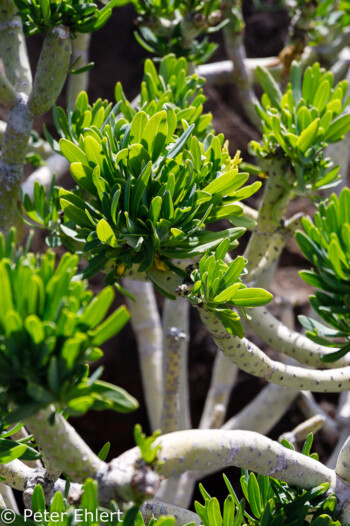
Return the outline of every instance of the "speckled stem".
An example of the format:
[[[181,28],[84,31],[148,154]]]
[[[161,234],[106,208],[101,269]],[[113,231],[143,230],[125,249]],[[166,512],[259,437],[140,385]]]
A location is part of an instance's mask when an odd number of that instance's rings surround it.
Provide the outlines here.
[[[283,222],[283,226],[278,227],[275,232],[271,234],[267,244],[266,250],[262,257],[255,267],[251,269],[245,281],[252,283],[256,286],[268,288],[274,277],[278,264],[279,259],[286,244],[287,240],[293,237],[297,229],[302,228],[301,221],[302,214],[295,214],[297,215]]]
[[[233,429],[252,430],[266,435],[282,417],[288,409],[292,403],[298,396],[298,391],[273,384],[267,384],[254,399],[237,414],[228,420],[222,427],[222,429]]]
[[[299,442],[304,442],[309,434],[312,433],[313,435],[321,429],[322,429],[325,419],[322,415],[314,415],[308,419],[303,422],[299,424],[292,430],[284,433],[279,437],[279,442],[282,439],[286,439],[293,444],[297,444]]]
[[[8,113],[8,120],[6,129],[2,143],[2,154],[0,162],[0,230],[6,231],[9,226],[18,223],[18,218],[16,208],[22,176],[24,162],[29,138],[32,126],[32,116],[28,108],[26,99],[26,95],[21,94],[17,98],[15,106]]]
[[[225,47],[228,58],[232,61],[235,74],[233,81],[238,90],[239,97],[246,115],[252,124],[259,130],[262,128],[260,119],[257,114],[255,107],[258,101],[253,88],[253,80],[250,72],[246,65],[246,55],[244,43],[244,26],[238,29],[237,28],[236,16],[233,20],[232,7],[235,6],[236,10],[241,9],[239,5],[236,1],[229,0],[227,3],[226,15],[230,22],[223,28]]]
[[[16,103],[17,93],[14,87],[7,78],[5,74],[0,71],[0,103],[1,103],[8,108],[13,108]]]
[[[248,275],[245,281],[251,281],[254,277],[254,270],[261,264],[261,260],[266,256],[271,265],[275,262],[282,250],[284,238],[281,234],[281,222],[284,216],[290,198],[290,194],[283,185],[281,181],[281,177],[288,173],[288,168],[280,161],[272,160],[267,163],[264,169],[269,175],[265,185],[262,200],[260,205],[256,229],[253,232],[249,240],[244,256],[248,261],[247,267],[248,271]],[[263,268],[266,269],[266,263]]]
[[[18,506],[15,498],[13,492],[12,488],[11,488],[4,483],[0,482],[0,497],[3,499],[3,503],[7,509],[11,509],[17,513],[18,515],[19,511]],[[2,507],[1,502],[0,500],[0,508]]]
[[[219,351],[218,350],[215,360],[211,380],[199,426],[200,429],[207,429],[221,426],[224,420],[229,399],[231,392],[237,378],[238,368]],[[219,418],[217,415],[215,409],[219,405],[224,406]]]
[[[168,345],[168,353],[166,358],[166,362],[164,384],[164,398],[161,422],[161,429],[164,434],[167,433],[179,430],[179,401],[180,395],[179,391],[180,383],[181,355],[181,341],[186,339],[186,335],[181,329],[174,327],[170,327],[167,335]]]
[[[88,64],[89,60],[89,46],[91,38],[91,35],[87,33],[78,33],[72,43],[72,52],[71,63],[73,64],[80,57],[79,61],[75,67],[78,69]],[[87,91],[89,76],[89,72],[85,72],[80,74],[70,74],[68,80],[68,99],[73,107],[78,96],[81,91]]]
[[[256,346],[245,338],[241,339],[235,336],[228,334],[223,325],[219,322],[214,313],[202,308],[200,312],[201,319],[208,329],[219,349],[234,363],[242,370],[257,377],[263,378],[269,382],[291,388],[307,390],[318,392],[339,392],[348,390],[350,387],[350,366],[333,370],[322,371],[302,368],[284,364],[271,359]]]
[[[4,480],[5,483],[12,488],[24,491],[27,477],[29,477],[33,469],[28,467],[19,460],[17,459],[5,464],[0,464],[0,475]]]
[[[340,452],[336,463],[335,472],[346,481],[350,483],[350,437],[349,435]]]
[[[335,468],[339,455],[341,450],[348,438],[350,434],[350,392],[345,392],[340,394],[337,411],[336,418],[337,423],[338,421],[338,431],[340,427],[340,432],[337,436],[338,439],[336,444],[332,451],[332,453],[327,462],[327,466],[333,469]]]
[[[163,515],[172,515],[175,519],[175,526],[182,526],[191,522],[195,522],[195,525],[200,525],[201,521],[198,515],[186,509],[180,508],[176,506],[155,500],[150,500],[143,504],[140,510],[143,516],[146,525],[152,517],[158,518]]]
[[[180,367],[179,382],[178,429],[186,429],[191,427],[190,412],[188,378],[188,351],[189,329],[189,301],[185,298],[177,298],[175,301],[166,299],[164,303],[162,320],[163,326],[163,351],[164,355],[163,370],[165,374],[164,368],[166,363],[166,359],[169,349],[168,350],[169,341],[166,335],[171,327],[179,328],[184,333],[186,337],[179,340],[180,350]]]
[[[160,317],[152,283],[145,283],[127,279],[124,279],[123,286],[135,296],[136,302],[126,299],[129,310],[131,314],[131,324],[136,337],[143,385],[148,415],[152,430],[158,429],[160,425],[163,395],[162,348],[162,331]]]
[[[339,435],[339,427],[334,419],[329,416],[316,401],[312,394],[308,391],[301,391],[299,397],[297,401],[299,407],[305,417],[308,418],[315,415],[322,415],[324,419],[323,432],[332,440],[336,439]],[[334,465],[329,467],[335,468],[335,460]]]
[[[167,478],[190,470],[206,470],[213,467],[222,468],[229,466],[237,466],[279,479],[293,485],[301,485],[306,488],[314,487],[323,482],[333,482],[334,476],[333,471],[313,459],[292,451],[269,439],[257,433],[248,431],[208,430],[185,430],[163,436],[156,440],[162,445],[159,457],[159,473]]]
[[[22,23],[20,17],[16,16],[18,10],[13,1],[14,0],[2,0],[0,7],[0,55],[7,78],[17,92],[29,95],[31,89],[32,79],[30,67],[27,53],[25,40],[22,29]]]
[[[73,481],[83,481],[89,477],[94,477],[104,463],[95,455],[70,424],[60,415],[56,413],[53,426],[49,421],[52,414],[52,408],[46,408],[32,417],[25,419],[24,424],[28,431],[33,434],[41,452],[44,454],[44,463],[49,472],[54,472],[58,473],[63,472],[70,476]]]
[[[335,350],[317,344],[305,336],[295,331],[291,330],[275,317],[265,308],[258,308],[253,308],[248,311],[249,317],[246,321],[247,324],[254,332],[258,336],[270,346],[282,353],[293,358],[303,364],[314,367],[327,368],[342,367],[350,364],[350,358],[346,356],[335,362],[327,363],[321,361],[321,357]]]
[[[40,115],[49,111],[60,94],[66,79],[70,62],[71,48],[71,39],[69,29],[64,26],[58,26],[49,31],[46,35],[41,52],[34,79],[33,87],[28,102],[29,108],[34,115]]]
[[[231,60],[224,60],[222,61],[218,61],[197,66],[196,73],[206,79],[206,84],[211,85],[216,84],[221,85],[235,82],[235,71],[233,63]],[[245,58],[245,66],[252,78],[254,83],[258,81],[256,72],[257,66],[266,67],[275,79],[279,80],[281,75],[282,69],[281,63],[277,57],[261,57],[257,58]]]

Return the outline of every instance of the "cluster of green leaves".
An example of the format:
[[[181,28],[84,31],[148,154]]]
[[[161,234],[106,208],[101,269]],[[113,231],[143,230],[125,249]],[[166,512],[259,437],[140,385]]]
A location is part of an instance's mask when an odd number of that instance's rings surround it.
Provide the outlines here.
[[[19,458],[30,461],[36,460],[40,458],[41,454],[31,447],[28,443],[31,437],[27,437],[17,441],[9,438],[21,429],[22,424],[18,424],[15,426],[6,425],[6,418],[7,414],[5,401],[3,399],[0,403],[2,407],[0,407],[0,464],[4,464],[16,459]]]
[[[45,496],[42,488],[39,483],[34,489],[32,497],[32,506],[33,518],[26,517],[25,520],[22,515],[17,515],[12,523],[15,526],[36,526],[39,524],[45,526],[50,526],[55,523],[59,526],[94,526],[97,524],[104,524],[107,526],[146,526],[143,517],[137,506],[133,506],[126,511],[120,510],[115,501],[111,501],[109,508],[99,505],[98,485],[96,481],[92,479],[87,479],[84,485],[81,500],[77,506],[70,503],[68,498],[69,488],[69,483],[67,482],[64,496],[61,492],[55,493],[48,507],[45,503]],[[157,519],[152,517],[148,523],[148,526],[174,526],[175,522],[175,518],[171,516],[161,516]]]
[[[258,67],[258,78],[264,90],[260,106],[255,107],[261,119],[263,128],[263,144],[253,141],[250,145],[252,153],[261,158],[285,158],[292,167],[291,173],[281,179],[288,189],[301,194],[326,188],[337,184],[338,168],[333,166],[331,160],[325,156],[324,149],[326,145],[341,140],[350,129],[350,114],[343,114],[349,100],[346,96],[348,84],[344,79],[334,86],[333,74],[323,69],[316,63],[306,69],[302,76],[301,64],[294,61],[291,68],[290,82],[284,95],[268,71],[263,68]]]
[[[38,202],[25,198],[23,204],[32,219],[47,227],[50,221],[50,210],[57,210],[62,207],[65,220],[59,227],[63,235],[71,239],[77,249],[88,257],[90,263],[83,273],[87,278],[107,266],[106,283],[112,283],[134,265],[138,265],[138,271],[151,273],[151,268],[165,271],[172,266],[171,259],[194,257],[216,247],[224,238],[229,238],[231,247],[236,246],[236,239],[243,234],[247,221],[240,206],[237,202],[248,197],[258,190],[260,182],[243,187],[249,176],[245,173],[239,173],[239,154],[231,159],[223,136],[210,133],[201,141],[194,135],[194,128],[199,126],[200,116],[190,112],[185,116],[196,121],[189,125],[180,110],[175,110],[172,104],[164,104],[162,110],[152,109],[151,94],[145,94],[144,106],[148,111],[130,112],[127,117],[116,118],[115,113],[102,100],[91,108],[85,95],[80,96],[72,116],[63,118],[63,112],[57,110],[56,116],[60,125],[60,132],[65,135],[59,142],[59,149],[71,164],[71,175],[79,186],[71,192],[61,189],[55,194],[56,205],[50,207],[46,202],[43,190],[37,190]],[[157,76],[149,61],[146,65],[146,71],[152,79],[152,87],[163,78],[173,79],[176,72],[186,85],[185,62],[169,57],[162,62],[162,74]],[[224,218],[238,226],[219,232],[204,231],[205,225]],[[178,93],[191,91],[196,98],[196,83],[192,87],[180,88]],[[130,108],[122,99],[119,103],[126,114]],[[190,99],[181,98],[182,110]],[[175,91],[169,98],[174,101],[177,95]],[[171,91],[165,90],[166,100]],[[42,219],[47,210],[47,220]],[[201,102],[196,106],[202,110]]]
[[[170,51],[178,57],[182,56],[195,63],[205,63],[218,47],[215,43],[209,42],[207,36],[198,42],[197,37],[219,31],[227,22],[223,13],[223,3],[219,0],[120,0],[119,5],[132,3],[138,13],[137,24],[140,30],[135,33],[135,38],[146,50],[159,56],[167,55]]]
[[[202,521],[204,526],[246,526],[250,525],[261,526],[345,526],[335,519],[336,514],[337,500],[334,495],[327,495],[329,484],[325,483],[309,490],[290,486],[286,483],[261,475],[256,476],[243,469],[240,482],[244,497],[240,501],[227,477],[223,475],[229,494],[224,502],[222,512],[218,499],[211,497],[201,484],[200,489],[205,505],[195,502],[195,508]],[[309,456],[312,443],[312,434],[310,434],[304,445],[302,453]],[[295,449],[286,440],[284,445]],[[249,504],[250,514],[247,510]]]
[[[177,120],[176,131],[181,131],[183,119],[189,125],[194,124],[194,134],[200,139],[204,139],[212,130],[211,124],[212,114],[203,112],[203,105],[206,100],[203,90],[205,80],[195,73],[187,74],[187,61],[183,58],[177,58],[170,54],[163,58],[159,65],[158,72],[151,60],[147,59],[144,66],[144,74],[140,89],[140,96],[131,104],[127,99],[123,91],[122,85],[118,82],[115,88],[116,106],[106,100],[99,99],[91,105],[85,92],[81,92],[79,96],[73,112],[69,107],[66,113],[61,107],[54,106],[53,115],[55,125],[60,137],[70,139],[79,145],[79,137],[85,128],[91,127],[98,128],[101,133],[107,124],[113,124],[113,118],[122,116],[130,122],[137,112],[141,110],[151,117],[156,113],[167,108],[174,111]],[[45,134],[52,147],[56,152],[60,153],[59,146],[48,133],[45,127]]]
[[[321,202],[313,219],[306,217],[302,219],[303,232],[296,232],[296,239],[301,250],[312,265],[312,269],[300,272],[300,276],[307,282],[318,289],[310,298],[310,303],[315,311],[328,326],[309,317],[301,316],[300,321],[307,330],[307,336],[314,341],[323,345],[340,349],[323,357],[323,361],[333,361],[345,355],[350,349],[350,207],[350,189],[344,188],[340,194],[339,199],[334,193],[327,202]]]
[[[111,15],[113,7],[118,4],[118,0],[112,0],[99,10],[97,4],[87,0],[14,0],[17,8],[19,9],[18,14],[22,19],[24,32],[28,35],[33,35],[39,33],[45,33],[55,27],[62,25],[69,27],[72,33],[91,33],[101,28],[107,22]]]
[[[219,244],[214,254],[208,252],[201,259],[198,267],[191,272],[190,278],[193,284],[189,291],[188,298],[192,304],[198,306],[205,305],[205,308],[215,313],[216,317],[222,322],[228,332],[241,338],[244,336],[244,330],[238,313],[230,308],[232,307],[240,307],[244,314],[244,308],[249,307],[253,307],[265,305],[271,301],[272,295],[263,289],[259,288],[249,288],[244,285],[240,278],[245,272],[245,266],[247,262],[241,255],[229,263],[225,263],[225,257],[230,246],[229,240],[225,239]],[[184,289],[179,288],[180,293]]]
[[[52,403],[72,414],[81,414],[90,409],[112,409],[123,412],[128,412],[138,407],[137,401],[122,389],[98,380],[101,370],[97,370],[90,378],[87,362],[98,360],[103,354],[99,346],[118,332],[130,318],[127,308],[123,306],[105,319],[114,298],[112,286],[106,288],[94,298],[92,292],[86,289],[86,283],[76,278],[78,256],[65,253],[56,267],[55,254],[49,251],[44,255],[37,256],[29,252],[18,254],[13,247],[13,230],[5,243],[4,237],[0,234],[0,287],[2,292],[0,300],[0,373],[1,399],[15,407],[6,416],[7,422],[15,422],[32,414]]]
[[[134,437],[136,445],[140,448],[142,459],[148,464],[152,464],[156,459],[161,446],[154,443],[157,437],[161,436],[161,431],[159,430],[155,431],[151,436],[147,437],[145,433],[143,433],[141,427],[138,423],[134,428]]]

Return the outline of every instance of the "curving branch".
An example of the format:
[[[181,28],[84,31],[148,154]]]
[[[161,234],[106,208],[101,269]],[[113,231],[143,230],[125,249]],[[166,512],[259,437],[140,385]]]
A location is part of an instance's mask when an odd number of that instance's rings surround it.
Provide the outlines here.
[[[271,359],[255,345],[245,338],[241,339],[228,333],[216,317],[214,313],[205,309],[200,309],[200,315],[203,322],[207,327],[219,349],[234,363],[242,370],[257,377],[263,378],[269,382],[295,389],[300,389],[318,392],[339,392],[348,390],[350,386],[350,366],[337,369],[324,371],[308,369],[289,365],[278,362]]]
[[[32,417],[25,419],[24,424],[30,433],[33,434],[40,450],[43,454],[43,461],[46,468],[53,478],[57,477],[63,471],[73,479],[71,480],[83,482],[88,477],[96,476],[97,472],[102,468],[104,463],[95,455],[84,441],[71,425],[59,414],[55,412],[54,408],[49,407],[42,410]]]
[[[327,363],[322,361],[322,357],[335,350],[315,343],[304,335],[292,330],[287,327],[265,308],[253,308],[249,310],[249,316],[245,323],[254,331],[254,333],[271,346],[275,348],[280,352],[308,366],[323,368],[336,368],[350,365],[350,357],[346,356],[335,362]]]

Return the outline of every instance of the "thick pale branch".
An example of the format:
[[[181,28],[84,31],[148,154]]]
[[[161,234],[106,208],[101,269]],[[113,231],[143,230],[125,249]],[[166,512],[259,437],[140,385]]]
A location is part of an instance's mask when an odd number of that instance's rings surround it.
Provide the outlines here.
[[[309,391],[301,391],[297,402],[300,409],[305,417],[309,418],[315,415],[320,415],[324,418],[323,431],[329,438],[333,440],[338,437],[339,433],[339,427],[336,422],[328,415],[316,401],[313,396]],[[329,465],[329,467],[335,467],[335,460],[333,466]]]
[[[159,473],[166,477],[173,476],[190,470],[206,470],[214,467],[223,468],[231,465],[247,469],[282,480],[293,485],[301,485],[306,488],[314,487],[323,482],[334,482],[334,472],[315,460],[288,449],[273,441],[257,433],[248,431],[208,430],[186,430],[162,436],[157,440],[161,447]]]
[[[179,430],[179,404],[180,394],[179,390],[180,386],[181,356],[181,341],[186,339],[186,334],[176,327],[170,327],[167,334],[168,346],[168,353],[166,359],[166,366],[164,384],[164,398],[161,422],[161,428],[163,433],[167,433]]]
[[[91,38],[91,35],[87,33],[78,33],[72,44],[72,52],[71,63],[73,64],[79,58],[77,65],[77,69],[81,68],[89,63],[89,46]],[[70,74],[68,81],[68,99],[72,106],[74,107],[76,99],[81,91],[87,91],[89,76],[89,72],[88,71],[78,74]]]
[[[262,434],[267,434],[282,417],[299,394],[297,390],[291,389],[287,389],[281,386],[273,384],[267,384],[255,398],[236,415],[229,419],[222,427],[222,429],[230,429],[253,430]]]
[[[169,345],[170,341],[166,336],[171,328],[175,328],[180,329],[185,336],[178,341],[180,354],[179,375],[179,385],[178,422],[178,429],[186,429],[191,427],[190,416],[188,378],[187,374],[188,370],[188,352],[189,330],[189,302],[184,298],[177,298],[176,301],[166,299],[164,303],[162,320],[163,326],[163,353],[164,357],[163,366],[164,373],[164,369],[169,351]]]
[[[161,323],[153,287],[151,283],[147,282],[143,283],[128,279],[124,279],[124,286],[128,290],[136,297],[136,302],[127,299],[127,304],[131,314],[131,324],[136,336],[144,391],[147,409],[151,427],[154,430],[159,428],[160,424],[162,408],[162,392],[163,388],[162,361],[162,332]]]
[[[209,390],[207,394],[203,411],[199,426],[200,429],[212,428],[221,426],[224,420],[229,399],[231,392],[236,380],[238,372],[237,367],[220,352],[218,352],[215,359]],[[215,414],[217,410],[218,405],[222,407],[220,418]]]
[[[224,36],[225,46],[228,58],[232,61],[235,74],[233,81],[237,87],[240,99],[244,110],[251,123],[259,130],[261,130],[261,121],[257,114],[255,107],[258,101],[253,88],[253,78],[247,66],[247,60],[244,43],[244,35],[243,28],[237,28],[236,15],[232,15],[232,9],[235,5],[236,11],[240,9],[236,2],[229,0],[227,4],[226,16],[230,22],[224,28]]]
[[[11,108],[15,105],[17,97],[17,93],[14,87],[7,78],[5,74],[3,74],[0,69],[0,102],[6,106],[7,108]]]
[[[27,479],[34,470],[24,464],[19,460],[17,459],[5,464],[0,464],[0,475],[4,480],[5,483],[12,488],[24,491],[26,484]]]
[[[151,500],[144,503],[141,508],[142,513],[146,524],[149,522],[152,517],[158,518],[163,515],[172,515],[175,519],[175,526],[182,526],[190,522],[194,522],[196,526],[197,525],[201,525],[201,521],[198,515],[186,509],[180,508],[176,506],[166,503],[155,500]]]
[[[2,0],[0,10],[0,55],[7,78],[17,92],[29,95],[31,89],[32,79],[30,67],[27,53],[25,40],[22,29],[22,23],[20,17],[16,16],[18,10],[13,1],[14,0]]]
[[[52,424],[52,409],[48,408],[41,411],[32,417],[25,419],[24,423],[29,432],[33,434],[41,452],[44,456],[43,461],[48,471],[55,475],[64,472],[70,476],[75,481],[83,481],[88,477],[94,477],[100,468],[102,468],[104,463],[95,455],[80,436],[68,422],[60,415],[56,413]]]
[[[2,497],[3,501],[4,504],[7,509],[11,509],[17,513],[19,515],[19,511],[17,503],[13,493],[13,490],[7,484],[0,482],[0,497]],[[1,506],[1,500],[0,502],[0,508]]]
[[[350,483],[350,437],[349,435],[340,451],[338,458],[336,463],[335,472],[346,481]]]
[[[241,339],[235,336],[228,334],[223,325],[219,322],[214,313],[204,309],[200,309],[201,318],[213,337],[216,344],[221,351],[234,363],[241,369],[248,373],[258,377],[263,378],[269,382],[291,388],[307,390],[318,392],[341,392],[349,389],[350,385],[350,366],[329,371],[315,370],[292,366],[277,362],[271,359],[256,346],[245,338]]]
[[[57,26],[47,33],[44,41],[34,79],[33,87],[28,102],[29,108],[34,115],[40,115],[49,111],[59,95],[62,89],[67,76],[70,61],[71,49],[70,33],[68,28],[61,26]]]
[[[303,364],[315,367],[326,368],[342,367],[350,364],[350,358],[346,356],[335,362],[327,363],[321,361],[322,357],[334,351],[315,343],[305,336],[295,331],[291,330],[275,317],[265,308],[253,308],[249,310],[249,317],[246,322],[249,327],[264,341],[277,350],[282,353],[293,358]]]

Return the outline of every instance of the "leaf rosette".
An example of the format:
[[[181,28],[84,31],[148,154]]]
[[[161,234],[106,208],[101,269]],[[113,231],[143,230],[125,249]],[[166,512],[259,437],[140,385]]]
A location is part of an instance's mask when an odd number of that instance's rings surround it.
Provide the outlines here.
[[[2,392],[2,399],[13,406],[13,410],[6,415],[7,423],[15,422],[37,412],[40,408],[53,404],[71,414],[79,415],[90,409],[112,409],[123,412],[128,412],[138,407],[137,401],[122,389],[99,380],[100,369],[90,377],[88,363],[104,356],[99,346],[120,331],[130,316],[124,305],[105,318],[114,298],[114,290],[109,286],[94,298],[92,292],[86,289],[86,283],[76,278],[78,256],[65,253],[56,267],[54,252],[48,251],[45,255],[37,256],[31,253],[18,254],[13,248],[11,241],[14,236],[12,231],[5,244],[4,237],[0,236],[0,284],[2,292],[0,300],[0,384]]]
[[[338,197],[334,194],[325,202],[321,202],[313,219],[306,217],[301,220],[304,232],[300,231],[296,233],[296,239],[301,250],[312,265],[311,270],[304,270],[299,273],[302,279],[317,289],[315,293],[310,296],[310,303],[317,314],[328,326],[307,316],[299,316],[300,321],[307,330],[307,335],[313,340],[322,345],[340,349],[323,357],[323,361],[334,361],[346,354],[350,348],[350,192],[349,188],[344,188]]]

